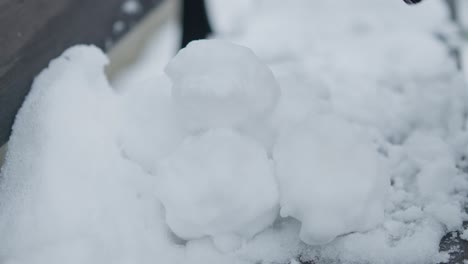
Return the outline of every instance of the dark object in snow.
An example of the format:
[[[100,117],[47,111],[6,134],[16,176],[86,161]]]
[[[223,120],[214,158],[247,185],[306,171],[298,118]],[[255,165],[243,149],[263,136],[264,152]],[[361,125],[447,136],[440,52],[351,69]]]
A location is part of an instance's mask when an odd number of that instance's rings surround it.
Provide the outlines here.
[[[212,31],[209,22],[206,9],[205,0],[183,0],[183,13],[182,18],[183,30],[181,47],[184,48],[190,41],[202,39],[206,38]]]
[[[405,3],[410,5],[419,3],[423,0],[404,0]]]
[[[104,49],[108,48],[121,37],[148,12],[159,5],[164,0],[107,0],[103,1],[87,0],[1,0],[0,4],[0,146],[7,141],[15,116],[30,88],[33,79],[41,70],[47,66],[50,60],[58,56],[67,48],[76,44],[93,44]],[[120,30],[115,29],[120,24]]]
[[[446,252],[450,255],[450,259],[447,263],[451,264],[452,263],[464,263],[464,260],[468,260],[468,241],[464,240],[459,236],[461,236],[460,232],[456,231],[447,234],[443,237],[440,243],[440,252]],[[468,221],[463,223],[464,229],[468,229]]]

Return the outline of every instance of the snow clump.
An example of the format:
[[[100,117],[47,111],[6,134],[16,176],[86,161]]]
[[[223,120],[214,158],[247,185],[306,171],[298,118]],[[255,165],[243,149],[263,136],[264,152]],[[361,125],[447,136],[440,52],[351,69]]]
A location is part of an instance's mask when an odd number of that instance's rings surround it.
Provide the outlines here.
[[[385,199],[389,185],[389,176],[383,158],[377,151],[377,147],[371,140],[367,132],[352,124],[336,117],[331,116],[315,116],[309,120],[286,131],[279,138],[274,154],[281,195],[281,213],[283,217],[291,216],[301,221],[302,225],[300,236],[303,241],[312,245],[326,244],[338,236],[349,233],[368,231],[383,222]]]
[[[273,165],[262,146],[252,139],[243,136],[234,131],[226,129],[215,129],[207,132],[200,136],[187,138],[182,145],[166,158],[161,161],[158,172],[157,193],[166,210],[166,221],[173,232],[183,239],[194,239],[206,236],[212,237],[217,247],[222,250],[232,250],[238,248],[244,239],[249,239],[272,224],[277,215],[278,191],[273,172]]]
[[[173,83],[172,94],[178,109],[178,113],[182,123],[190,130],[205,130],[210,128],[227,127],[239,127],[263,119],[271,113],[279,97],[279,87],[270,69],[256,57],[250,49],[223,41],[213,40],[192,41],[186,48],[181,50],[167,66],[165,71]]]

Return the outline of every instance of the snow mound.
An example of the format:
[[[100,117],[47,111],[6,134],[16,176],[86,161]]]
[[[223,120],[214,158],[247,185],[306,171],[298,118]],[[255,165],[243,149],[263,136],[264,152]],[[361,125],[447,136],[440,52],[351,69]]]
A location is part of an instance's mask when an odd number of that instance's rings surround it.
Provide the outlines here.
[[[115,91],[107,82],[103,69],[108,59],[97,48],[81,46],[68,50],[37,77],[30,93],[16,119],[0,181],[0,263],[50,264],[75,263],[213,263],[234,264],[273,263],[436,263],[449,260],[449,254],[463,249],[452,247],[445,253],[442,237],[450,231],[460,231],[468,218],[468,149],[466,84],[441,39],[451,39],[444,1],[428,1],[410,8],[401,1],[375,0],[334,1],[291,0],[286,4],[279,0],[262,1],[244,0],[223,5],[221,0],[213,8],[237,12],[229,17],[215,10],[218,30],[228,39],[249,48],[216,40],[194,42],[179,53],[166,69],[167,76],[155,76],[173,53],[160,54],[162,39],[156,37],[132,72],[120,79]],[[176,37],[175,31],[162,35]]]
[[[167,66],[165,71],[173,83],[172,94],[182,123],[191,130],[202,130],[212,128],[226,127],[228,128],[241,126],[263,118],[271,114],[279,95],[279,88],[272,73],[268,67],[258,59],[250,49],[227,42],[216,40],[203,40],[191,42],[186,48],[181,50]]]
[[[333,116],[313,116],[309,121],[293,127],[281,135],[275,148],[274,155],[281,197],[281,213],[282,217],[291,216],[301,221],[302,227],[300,236],[303,241],[312,245],[328,243],[338,236],[354,232],[368,231],[383,222],[384,216],[384,207],[385,199],[389,185],[389,176],[385,168],[384,162],[370,136],[364,131],[354,125]]]
[[[97,48],[92,46],[79,46],[68,49],[61,57],[54,60],[35,80],[31,91],[18,114],[10,140],[7,160],[1,172],[0,199],[0,236],[2,241],[0,249],[0,263],[52,264],[59,263],[151,263],[161,252],[165,252],[160,259],[172,254],[165,235],[165,231],[158,204],[154,197],[145,195],[153,191],[152,179],[137,166],[122,155],[118,134],[122,113],[118,97],[107,81],[103,70],[108,58]]]
[[[273,172],[273,164],[268,158],[264,149],[255,141],[229,129],[218,129],[208,131],[201,135],[187,138],[171,155],[161,161],[158,171],[157,193],[166,210],[166,219],[167,223],[175,234],[184,239],[194,239],[206,236],[212,237],[217,247],[221,250],[232,250],[238,248],[242,241],[251,237],[271,225],[277,215],[278,191]]]
[[[179,144],[183,140],[186,135],[182,130],[178,124],[175,117],[174,104],[171,99],[171,84],[168,78],[164,75],[158,75],[149,81],[139,82],[130,89],[123,90],[119,98],[125,111],[122,111],[123,116],[121,122],[120,143],[124,153],[127,158],[139,164],[145,171],[154,172],[157,161],[171,152],[173,148]]]

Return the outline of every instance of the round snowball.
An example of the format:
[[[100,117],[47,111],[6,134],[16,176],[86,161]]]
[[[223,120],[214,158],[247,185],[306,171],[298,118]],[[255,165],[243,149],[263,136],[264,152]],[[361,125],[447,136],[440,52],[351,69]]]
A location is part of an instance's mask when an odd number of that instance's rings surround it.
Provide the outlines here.
[[[384,161],[373,142],[372,137],[365,131],[345,121],[333,116],[317,117],[282,134],[274,150],[274,156],[281,197],[281,216],[291,216],[301,221],[302,225],[300,237],[303,241],[312,245],[316,245],[328,243],[338,236],[353,232],[367,231],[379,224],[383,221],[385,197],[390,184]]]
[[[176,104],[176,108],[183,124],[192,130],[200,130],[223,127],[228,128],[240,126],[250,121],[262,119],[271,114],[276,104],[279,94],[279,87],[270,69],[256,57],[250,49],[224,41],[214,40],[202,40],[192,42],[172,59],[165,69],[173,84],[172,95]]]
[[[242,240],[247,239],[271,225],[277,215],[278,201],[278,192],[273,170],[273,166],[264,149],[254,140],[244,137],[229,129],[218,129],[209,131],[201,135],[188,138],[175,152],[160,163],[158,174],[158,194],[166,212],[166,223],[177,236],[187,240],[210,236],[219,249],[227,251],[237,248]]]

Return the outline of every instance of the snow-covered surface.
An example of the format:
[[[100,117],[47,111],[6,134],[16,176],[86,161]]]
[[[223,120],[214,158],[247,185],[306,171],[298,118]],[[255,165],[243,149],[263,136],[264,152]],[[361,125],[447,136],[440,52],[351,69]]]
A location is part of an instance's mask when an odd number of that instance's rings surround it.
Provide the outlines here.
[[[2,170],[0,229],[2,240],[0,263],[150,263],[148,247],[151,241],[162,239],[158,224],[149,226],[147,222],[158,223],[158,204],[145,195],[152,191],[151,178],[144,174],[141,168],[126,159],[118,143],[122,115],[118,106],[118,97],[109,85],[103,72],[107,59],[103,53],[94,47],[80,46],[66,51],[61,57],[53,61],[36,79],[31,92],[20,111],[14,126],[14,132],[10,139],[6,162]],[[153,257],[159,255],[154,250]]]
[[[129,71],[113,89],[104,75],[105,56],[96,48],[85,46],[74,47],[52,62],[35,80],[32,91],[18,114],[0,178],[0,263],[295,263],[312,260],[322,263],[433,263],[447,259],[447,254],[439,252],[439,241],[447,231],[463,230],[462,222],[468,218],[464,209],[468,195],[468,134],[466,130],[467,97],[465,84],[443,44],[434,35],[450,27],[443,2],[434,0],[409,8],[400,1],[377,0],[329,1],[296,0],[240,1],[211,0],[210,12],[238,14],[213,16],[217,37],[246,46],[254,51],[221,41],[203,41],[191,45],[169,64],[166,75],[162,72],[160,52],[150,49],[143,63]],[[234,24],[241,17],[242,23]]]

